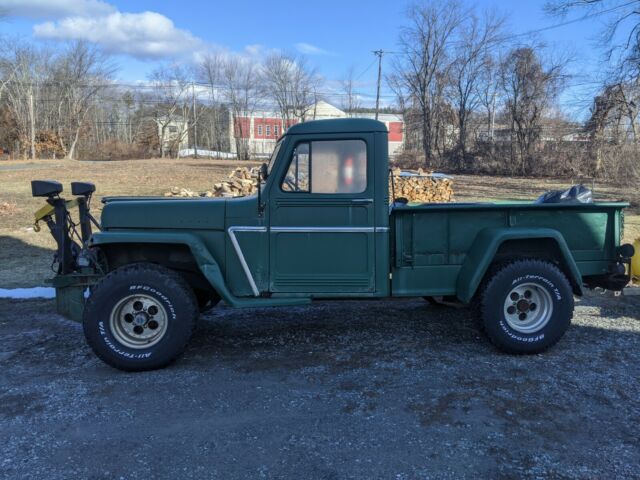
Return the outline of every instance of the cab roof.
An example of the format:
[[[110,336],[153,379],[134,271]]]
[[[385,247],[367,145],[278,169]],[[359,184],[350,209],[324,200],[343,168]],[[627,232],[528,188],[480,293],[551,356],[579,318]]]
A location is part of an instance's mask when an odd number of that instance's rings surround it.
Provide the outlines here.
[[[363,118],[344,118],[342,119],[337,119],[317,120],[305,122],[293,125],[287,131],[287,135],[292,134],[296,135],[300,134],[337,133],[351,133],[374,132],[382,132],[387,133],[387,129],[384,123],[376,120]]]

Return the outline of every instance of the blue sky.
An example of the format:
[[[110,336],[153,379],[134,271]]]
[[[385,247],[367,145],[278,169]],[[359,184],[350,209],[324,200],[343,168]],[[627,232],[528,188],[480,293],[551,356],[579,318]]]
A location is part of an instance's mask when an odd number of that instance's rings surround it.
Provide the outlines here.
[[[392,51],[396,46],[399,26],[403,24],[406,2],[384,0],[327,0],[323,2],[227,0],[223,2],[183,0],[179,1],[57,0],[0,0],[0,8],[9,15],[0,26],[4,33],[46,43],[72,38],[84,38],[101,45],[115,54],[120,69],[118,75],[124,82],[143,80],[158,63],[165,61],[189,61],[195,52],[217,49],[259,56],[273,49],[306,53],[310,62],[330,82],[340,79],[351,66],[360,77],[358,90],[366,94],[374,94],[376,69],[370,66],[374,59],[371,51],[380,48]],[[538,38],[550,46],[550,52],[571,51],[573,86],[562,97],[563,107],[570,110],[585,109],[584,102],[578,102],[592,86],[584,81],[599,75],[603,69],[600,54],[594,47],[595,37],[601,26],[602,19],[596,18],[539,33]],[[491,0],[465,2],[481,9],[494,9],[507,16],[509,33],[517,34],[559,23],[560,19],[547,17],[542,8],[544,1],[533,0],[516,2]]]

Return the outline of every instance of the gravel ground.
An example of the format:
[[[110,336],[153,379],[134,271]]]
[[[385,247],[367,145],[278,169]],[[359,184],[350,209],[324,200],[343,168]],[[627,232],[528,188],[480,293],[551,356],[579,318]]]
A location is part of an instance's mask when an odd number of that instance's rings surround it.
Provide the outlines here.
[[[126,375],[99,362],[85,345],[80,326],[53,314],[53,301],[0,301],[0,476],[7,478],[252,478],[332,479],[353,478],[640,478],[640,348],[640,297],[615,298],[592,296],[579,302],[571,329],[555,348],[539,356],[509,356],[496,352],[478,332],[469,310],[430,306],[423,301],[325,302],[308,307],[235,311],[223,307],[202,318],[199,329],[184,357],[166,370]]]

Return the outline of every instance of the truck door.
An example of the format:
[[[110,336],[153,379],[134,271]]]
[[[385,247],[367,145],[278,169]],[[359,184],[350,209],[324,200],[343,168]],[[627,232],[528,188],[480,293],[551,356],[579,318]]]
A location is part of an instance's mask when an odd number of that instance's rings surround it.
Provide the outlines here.
[[[373,134],[347,134],[328,137],[317,135],[290,142],[285,157],[284,166],[273,184],[269,198],[270,220],[270,288],[271,292],[308,293],[323,296],[336,296],[373,292],[375,288],[375,252]]]

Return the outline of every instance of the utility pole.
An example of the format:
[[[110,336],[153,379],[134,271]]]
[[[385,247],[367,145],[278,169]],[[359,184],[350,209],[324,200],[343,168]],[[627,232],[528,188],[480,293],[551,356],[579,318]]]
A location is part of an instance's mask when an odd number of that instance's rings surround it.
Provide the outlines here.
[[[198,158],[197,143],[197,120],[196,107],[195,88],[195,84],[196,83],[192,82],[192,95],[193,117],[193,128],[194,150],[194,158]]]
[[[382,59],[384,52],[382,49],[373,52],[378,58],[378,68],[377,87],[376,100],[375,115],[375,119],[378,120],[379,108],[380,93],[381,83],[382,63]]]

